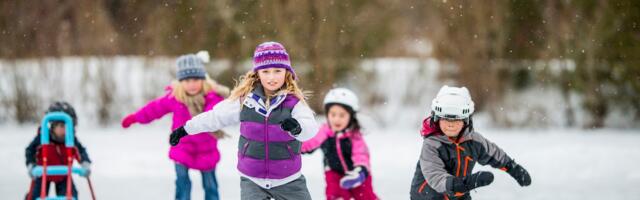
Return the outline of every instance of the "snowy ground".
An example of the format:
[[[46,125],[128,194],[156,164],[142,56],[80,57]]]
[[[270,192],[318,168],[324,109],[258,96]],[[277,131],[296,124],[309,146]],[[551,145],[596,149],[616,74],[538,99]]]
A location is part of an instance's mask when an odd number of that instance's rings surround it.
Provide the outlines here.
[[[640,134],[635,130],[603,130],[593,131],[570,130],[480,130],[529,170],[533,177],[533,185],[522,189],[506,173],[484,167],[480,169],[493,171],[497,177],[492,185],[472,192],[475,199],[630,199],[640,197],[640,171],[636,170],[640,157]],[[99,199],[172,199],[174,191],[174,174],[172,162],[167,158],[168,142],[168,121],[147,126],[135,126],[125,131],[119,127],[99,128],[79,127],[79,138],[87,147],[94,162],[92,180]],[[402,130],[373,130],[365,137],[371,150],[375,190],[382,199],[408,199],[409,187],[422,142],[415,130]],[[0,175],[0,193],[3,199],[21,199],[28,189],[29,181],[24,164],[24,149],[35,133],[35,126],[24,126],[20,127],[3,125],[0,129],[0,159],[4,163]],[[237,134],[233,138],[221,141],[220,146],[223,156],[217,171],[222,199],[239,199],[239,177],[235,167],[235,159]],[[303,171],[314,199],[324,199],[324,183],[320,152],[304,157]],[[203,197],[199,174],[193,170],[191,174],[193,184],[192,195],[195,200]],[[81,179],[77,179],[81,199],[90,199],[86,182]],[[232,135],[237,133],[237,128],[227,128]]]

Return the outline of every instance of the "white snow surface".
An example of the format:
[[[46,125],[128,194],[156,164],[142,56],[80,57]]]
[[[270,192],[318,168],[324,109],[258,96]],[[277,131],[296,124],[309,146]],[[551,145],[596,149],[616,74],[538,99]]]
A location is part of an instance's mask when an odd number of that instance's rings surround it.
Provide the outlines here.
[[[474,170],[489,170],[495,174],[495,180],[491,185],[471,191],[474,199],[633,199],[640,197],[640,190],[636,189],[640,182],[640,171],[636,170],[640,154],[640,134],[635,130],[607,129],[586,131],[579,129],[485,129],[478,127],[478,131],[497,144],[532,174],[533,182],[531,186],[522,188],[506,173],[486,166],[478,167]],[[175,174],[173,164],[168,158],[169,117],[150,125],[143,126],[137,125],[125,130],[117,126],[107,127],[79,126],[78,138],[87,148],[93,163],[92,180],[98,199],[172,199],[174,195],[174,184]],[[370,148],[374,189],[382,199],[408,199],[411,181],[421,148],[422,140],[416,127],[367,130],[365,138]],[[17,126],[13,125],[0,125],[0,159],[4,162],[0,174],[0,199],[22,199],[27,191],[30,182],[24,162],[24,149],[35,135],[36,125]],[[236,153],[238,134],[238,126],[224,129],[234,136],[218,142],[223,158],[216,169],[221,199],[239,199],[239,177],[236,167]],[[324,180],[321,151],[304,157],[302,173],[307,177],[308,187],[314,199],[324,199]],[[200,175],[197,171],[191,171],[193,200],[203,198]],[[75,181],[79,191],[80,199],[90,199],[86,180],[76,177]]]

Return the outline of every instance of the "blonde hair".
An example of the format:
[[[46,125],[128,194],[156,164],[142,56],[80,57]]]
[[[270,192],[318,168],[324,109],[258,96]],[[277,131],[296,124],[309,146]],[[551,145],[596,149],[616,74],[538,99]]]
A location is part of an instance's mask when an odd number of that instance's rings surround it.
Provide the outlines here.
[[[218,84],[215,80],[212,79],[206,74],[205,79],[202,83],[202,94],[206,94],[212,91],[225,98],[229,96],[229,88],[223,85]],[[187,104],[187,99],[186,101],[188,95],[186,91],[182,86],[178,80],[176,80],[171,83],[172,89],[172,94],[178,101],[182,103]],[[212,133],[213,136],[219,139],[222,139],[230,136],[223,131],[219,130]]]
[[[229,95],[229,88],[223,85],[218,84],[215,80],[211,79],[207,74],[204,81],[203,80],[202,93],[206,94],[212,91],[224,97],[228,97]],[[188,95],[186,91],[182,86],[178,80],[176,80],[171,83],[172,89],[172,94],[176,99],[182,103],[186,103],[186,99]]]
[[[241,98],[245,96],[254,89],[256,83],[260,84],[258,74],[251,70],[244,75],[240,77],[239,84],[236,80],[236,85],[230,94],[229,99],[234,100]],[[287,93],[288,94],[292,94],[296,97],[302,102],[306,104],[306,99],[309,94],[309,92],[303,90],[299,87],[292,74],[288,71],[286,71],[285,80],[283,87],[279,90]]]

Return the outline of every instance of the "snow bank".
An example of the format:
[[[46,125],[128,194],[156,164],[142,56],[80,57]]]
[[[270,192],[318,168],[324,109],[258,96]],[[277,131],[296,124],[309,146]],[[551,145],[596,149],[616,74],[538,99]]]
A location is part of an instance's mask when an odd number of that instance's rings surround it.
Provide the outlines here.
[[[163,94],[165,88],[175,76],[174,58],[164,57],[117,57],[76,57],[33,59],[12,61],[0,59],[0,124],[14,124],[17,111],[14,102],[25,101],[32,106],[31,110],[39,115],[49,103],[55,100],[66,100],[76,106],[82,123],[95,124],[102,122],[111,123],[118,122],[121,117],[142,105],[147,101]],[[389,128],[412,127],[427,115],[431,100],[443,84],[456,85],[453,81],[439,80],[438,72],[455,66],[445,66],[436,59],[396,58],[365,59],[356,70],[334,85],[354,89],[360,97],[363,109],[362,116],[368,120],[372,126]],[[569,101],[564,100],[560,90],[548,84],[535,83],[523,91],[511,91],[506,94],[499,108],[492,108],[498,110],[499,118],[506,119],[513,127],[536,127],[549,128],[566,126],[567,119],[572,118],[564,110],[570,108],[574,111],[575,127],[582,127],[589,119],[581,106],[582,96],[571,92]],[[637,126],[629,111],[612,109],[606,121],[606,126],[628,128]],[[207,70],[215,77],[230,68],[230,62],[223,60],[215,60],[207,65]],[[477,113],[476,120],[485,123],[495,125],[487,113]],[[556,61],[551,61],[549,70],[557,72]],[[26,100],[17,98],[18,93],[29,96]],[[250,62],[244,62],[243,67],[249,67]],[[306,72],[301,68],[300,73]]]

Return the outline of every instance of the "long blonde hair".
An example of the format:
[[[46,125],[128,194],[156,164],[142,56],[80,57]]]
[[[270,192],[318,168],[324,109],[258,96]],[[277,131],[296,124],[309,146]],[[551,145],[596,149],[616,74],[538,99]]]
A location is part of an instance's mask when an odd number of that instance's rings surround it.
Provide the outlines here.
[[[211,79],[208,75],[206,75],[202,87],[202,94],[206,94],[212,91],[224,97],[228,97],[230,92],[229,93],[229,88],[223,85],[218,84],[215,80]],[[179,101],[183,103],[186,103],[186,99],[188,95],[186,91],[182,86],[178,80],[176,80],[171,83],[172,89],[172,95]]]
[[[214,80],[207,75],[206,75],[204,80],[202,84],[202,94],[205,95],[212,91],[225,98],[229,96],[229,88],[223,85],[219,84]],[[188,94],[177,79],[171,83],[172,89],[172,95],[180,102],[186,105],[187,103]],[[213,136],[219,139],[222,139],[230,136],[221,130],[217,130],[219,131],[213,132]]]
[[[230,94],[229,99],[234,100],[241,98],[245,96],[254,89],[256,83],[260,84],[258,74],[251,70],[241,77],[240,75],[240,82],[236,81],[236,85]],[[283,87],[279,90],[287,93],[288,94],[292,94],[298,98],[302,102],[306,104],[306,99],[309,94],[309,92],[302,90],[294,79],[292,74],[288,71],[286,71],[285,80]]]

